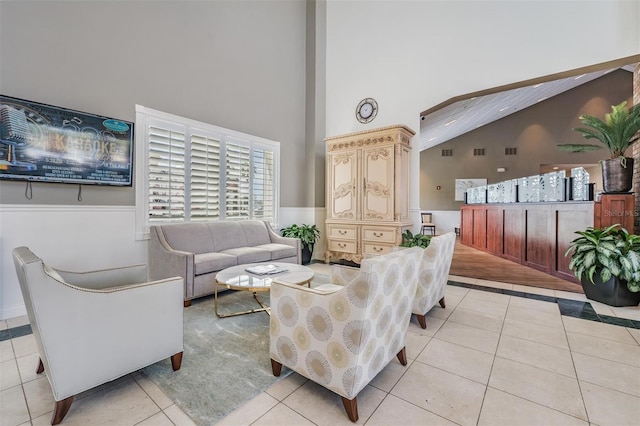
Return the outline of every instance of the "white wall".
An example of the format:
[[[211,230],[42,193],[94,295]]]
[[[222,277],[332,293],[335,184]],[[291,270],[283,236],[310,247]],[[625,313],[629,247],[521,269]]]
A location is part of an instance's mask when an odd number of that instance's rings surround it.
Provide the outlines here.
[[[328,136],[336,135],[399,123],[405,124],[419,133],[419,113],[454,96],[629,56],[640,53],[640,32],[637,24],[640,2],[622,1],[576,2],[516,1],[335,1],[329,0],[327,6],[327,65],[326,128]],[[380,107],[375,121],[365,126],[357,122],[354,113],[356,104],[365,97],[374,97]],[[417,212],[419,205],[419,152],[415,148],[412,154],[412,175],[411,200],[412,212]]]
[[[100,206],[80,207],[60,206],[2,205],[0,209],[0,283],[0,320],[26,314],[12,258],[12,250],[19,246],[27,246],[47,263],[53,267],[74,271],[82,271],[142,263],[147,263],[147,241],[134,241],[135,208],[128,206]]]

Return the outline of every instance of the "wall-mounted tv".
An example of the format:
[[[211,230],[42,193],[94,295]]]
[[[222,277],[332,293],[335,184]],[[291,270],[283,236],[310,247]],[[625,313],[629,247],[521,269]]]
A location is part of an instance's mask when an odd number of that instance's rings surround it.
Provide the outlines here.
[[[6,96],[0,95],[0,180],[24,180],[31,181],[132,186],[132,169],[134,125],[130,122]]]

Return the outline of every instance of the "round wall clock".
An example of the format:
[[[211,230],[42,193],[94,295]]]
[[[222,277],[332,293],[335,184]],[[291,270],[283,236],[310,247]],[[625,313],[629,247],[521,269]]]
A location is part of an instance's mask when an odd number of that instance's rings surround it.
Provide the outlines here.
[[[375,118],[377,114],[378,108],[377,102],[372,98],[366,98],[360,101],[356,109],[356,117],[359,122],[364,123],[369,123]]]

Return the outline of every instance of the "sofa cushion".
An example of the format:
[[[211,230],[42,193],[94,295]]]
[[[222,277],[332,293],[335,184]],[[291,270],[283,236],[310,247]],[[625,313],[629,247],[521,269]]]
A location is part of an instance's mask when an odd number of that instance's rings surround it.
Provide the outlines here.
[[[209,229],[209,234],[212,239],[214,247],[209,251],[222,252],[228,249],[243,247],[248,247],[249,245],[245,236],[244,230],[239,222],[229,221],[218,221],[216,222],[209,222],[204,225]]]
[[[160,226],[170,246],[175,250],[188,252],[198,254],[211,252],[215,251],[211,234],[205,223],[192,223],[164,225]]]
[[[262,249],[253,247],[242,247],[238,248],[233,248],[223,251],[222,253],[238,257],[237,258],[237,263],[240,264],[262,262],[271,260],[271,253],[267,250]]]
[[[255,247],[269,251],[271,254],[271,260],[274,260],[297,256],[296,248],[291,246],[282,244],[274,243],[265,244],[259,245]]]
[[[223,269],[237,265],[237,257],[229,254],[211,252],[213,253],[207,253],[197,254],[194,256],[195,270],[195,275],[199,275],[222,270]]]
[[[264,222],[259,220],[247,220],[245,221],[239,222],[244,232],[247,242],[246,246],[251,247],[255,247],[263,244],[267,244],[272,243],[266,226]]]

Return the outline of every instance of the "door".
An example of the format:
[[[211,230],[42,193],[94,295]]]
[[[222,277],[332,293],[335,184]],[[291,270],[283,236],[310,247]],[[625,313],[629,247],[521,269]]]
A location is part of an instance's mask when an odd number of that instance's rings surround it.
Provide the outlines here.
[[[362,151],[362,182],[358,183],[363,187],[362,204],[362,220],[369,220],[378,221],[382,220],[389,221],[394,221],[394,146],[386,146],[385,147],[365,148]]]
[[[353,150],[329,154],[327,159],[330,166],[328,178],[329,193],[328,206],[328,218],[333,219],[344,219],[355,220],[357,214],[356,191],[357,169],[357,151]]]

